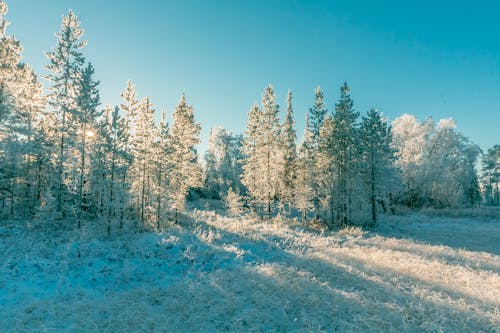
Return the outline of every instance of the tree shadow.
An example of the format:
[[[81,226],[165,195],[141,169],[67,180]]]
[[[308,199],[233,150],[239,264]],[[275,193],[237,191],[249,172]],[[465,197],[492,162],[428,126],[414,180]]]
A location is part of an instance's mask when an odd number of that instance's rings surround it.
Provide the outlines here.
[[[374,234],[383,237],[391,237],[399,239],[405,239],[424,244],[447,246],[457,250],[463,249],[464,250],[478,252],[487,252],[496,255],[500,255],[500,225],[499,221],[492,220],[488,221],[472,221],[448,218],[444,223],[439,220],[426,217],[422,219],[424,220],[403,218],[399,219],[397,217],[381,222],[370,231]]]
[[[388,326],[381,326],[379,331],[403,331],[414,330],[425,331],[428,323],[450,331],[476,331],[478,327],[488,329],[495,328],[488,315],[470,310],[477,307],[495,307],[495,304],[484,304],[483,300],[475,299],[452,288],[441,285],[434,285],[417,277],[391,270],[368,266],[351,258],[339,258],[341,266],[316,258],[307,257],[288,252],[278,245],[283,240],[276,236],[270,240],[256,240],[234,233],[216,228],[212,225],[198,222],[208,228],[214,228],[221,237],[210,245],[216,247],[220,244],[233,244],[246,252],[242,255],[232,257],[233,263],[228,265],[244,271],[242,275],[248,274],[250,269],[261,273],[260,282],[270,285],[271,289],[261,290],[279,290],[284,288],[291,295],[284,298],[289,304],[304,303],[303,299],[318,297],[327,309],[326,313],[331,314],[324,317],[327,331],[334,330],[345,325],[359,325],[356,329],[374,331],[373,324],[383,322]],[[420,295],[412,290],[404,290],[398,284],[402,280],[407,286],[416,285],[428,294],[440,292],[453,300],[470,304],[466,309],[456,308],[439,299],[434,300]],[[373,277],[387,278],[395,283],[382,283]],[[262,266],[270,268],[270,272],[259,272]],[[298,316],[298,312],[291,312],[290,320]],[[322,313],[326,309],[315,307],[315,312]],[[231,294],[231,290],[220,286],[224,292]],[[324,295],[333,302],[325,301]],[[251,290],[260,288],[258,284]]]

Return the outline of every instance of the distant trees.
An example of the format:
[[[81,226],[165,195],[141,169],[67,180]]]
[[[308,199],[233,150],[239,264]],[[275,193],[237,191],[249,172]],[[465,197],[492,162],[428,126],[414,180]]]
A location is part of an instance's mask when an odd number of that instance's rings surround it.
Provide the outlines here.
[[[485,203],[489,205],[496,206],[500,206],[500,145],[495,145],[487,151],[482,160],[482,183],[484,194]]]
[[[241,182],[243,153],[242,151],[243,139],[242,135],[235,135],[221,127],[215,127],[211,129],[208,144],[208,148],[205,154],[205,164],[204,177],[205,195],[210,198],[220,199],[225,197],[230,188],[236,193],[243,194],[245,190]]]
[[[396,163],[401,172],[404,189],[400,191],[397,200],[413,208],[428,206],[439,208],[477,205],[480,201],[479,188],[475,166],[481,150],[465,137],[454,130],[455,122],[451,119],[443,119],[436,125],[432,119],[428,119],[421,124],[413,115],[403,115],[393,121],[394,145],[398,152]]]

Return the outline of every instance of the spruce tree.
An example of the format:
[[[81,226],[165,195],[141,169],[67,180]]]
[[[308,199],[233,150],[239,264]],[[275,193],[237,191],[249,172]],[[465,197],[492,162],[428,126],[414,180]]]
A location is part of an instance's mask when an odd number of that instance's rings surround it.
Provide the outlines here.
[[[296,137],[295,122],[292,103],[292,94],[290,90],[287,97],[287,107],[285,119],[283,126],[281,142],[282,142],[282,178],[281,183],[282,187],[280,190],[280,198],[288,207],[289,215],[294,204],[296,191],[297,167],[297,156]]]
[[[360,128],[360,139],[362,155],[362,174],[368,189],[371,214],[371,222],[374,226],[377,222],[377,202],[380,201],[384,205],[396,176],[394,165],[396,151],[393,147],[391,127],[387,123],[382,117],[379,111],[372,109],[366,115],[362,117],[362,122]]]
[[[296,187],[295,204],[296,208],[301,212],[301,218],[303,223],[306,223],[307,213],[314,209],[313,200],[314,193],[312,187],[312,168],[313,168],[311,152],[312,138],[313,136],[309,124],[309,113],[306,113],[304,135],[299,149],[297,163],[297,172]]]
[[[173,206],[175,213],[175,221],[178,222],[178,213],[184,211],[185,207],[186,197],[190,189],[202,186],[201,169],[198,164],[196,146],[199,142],[200,125],[195,122],[193,108],[192,106],[187,104],[185,95],[183,94],[173,114],[173,122],[171,130],[171,141],[172,161],[173,165],[170,180],[173,196]]]
[[[93,79],[94,69],[90,62],[86,68],[82,69],[80,77],[79,88],[77,92],[77,109],[75,113],[77,120],[78,129],[77,134],[77,138],[79,154],[79,163],[78,202],[79,206],[78,211],[79,216],[78,221],[78,226],[80,229],[81,219],[81,214],[89,208],[90,172],[91,166],[88,166],[87,158],[89,147],[92,153],[93,145],[97,131],[98,118],[102,115],[102,111],[97,109],[100,104],[100,100],[98,88],[99,82]],[[101,204],[100,210],[102,215],[103,208]]]
[[[258,149],[258,161],[261,174],[265,186],[256,193],[257,197],[265,203],[268,219],[271,219],[272,209],[272,205],[276,196],[279,194],[279,176],[282,166],[280,159],[281,152],[279,147],[280,137],[279,107],[275,100],[276,100],[273,87],[270,85],[266,87],[262,97],[262,118],[260,138],[262,141],[257,145]]]
[[[309,127],[311,135],[311,144],[307,147],[311,150],[308,154],[311,159],[311,188],[314,194],[313,199],[314,211],[317,219],[319,218],[320,200],[322,190],[319,181],[323,172],[318,165],[318,158],[320,154],[319,148],[320,135],[321,129],[328,111],[326,108],[324,101],[324,95],[319,85],[315,90],[315,98],[314,105],[309,110]]]
[[[130,175],[132,180],[131,187],[131,195],[135,202],[135,207],[140,223],[141,228],[145,226],[146,222],[150,222],[150,218],[153,212],[152,200],[154,180],[153,169],[154,171],[155,143],[155,139],[158,137],[154,120],[154,115],[155,111],[149,98],[147,97],[142,100],[136,117],[131,127],[133,130],[133,137],[131,134],[131,152],[133,159],[130,171]]]
[[[49,62],[47,68],[50,73],[47,78],[52,84],[49,88],[49,103],[53,108],[57,115],[58,123],[58,130],[60,138],[58,145],[57,174],[55,181],[56,189],[56,200],[57,210],[64,213],[63,204],[64,204],[65,174],[74,173],[77,167],[69,162],[69,150],[74,146],[75,136],[74,124],[75,122],[75,113],[78,109],[77,102],[77,94],[79,87],[81,69],[84,63],[84,58],[81,50],[86,45],[86,41],[82,40],[83,30],[75,14],[70,10],[68,14],[63,17],[60,31],[56,33],[57,43],[55,47],[47,55]]]
[[[336,191],[337,195],[337,207],[338,220],[340,224],[346,225],[351,223],[353,191],[356,172],[357,150],[357,131],[356,122],[360,114],[353,110],[353,102],[350,96],[350,89],[345,82],[340,90],[340,98],[338,102],[335,106],[335,112],[333,116],[333,131],[332,133],[334,145],[332,152],[335,162],[337,187]]]
[[[250,197],[251,205],[256,212],[258,212],[261,202],[256,198],[258,198],[257,194],[262,186],[262,179],[259,166],[259,148],[261,144],[262,111],[257,104],[254,104],[248,113],[248,119],[246,129],[244,135],[243,145],[242,149],[245,156],[243,167],[242,182],[246,188]]]

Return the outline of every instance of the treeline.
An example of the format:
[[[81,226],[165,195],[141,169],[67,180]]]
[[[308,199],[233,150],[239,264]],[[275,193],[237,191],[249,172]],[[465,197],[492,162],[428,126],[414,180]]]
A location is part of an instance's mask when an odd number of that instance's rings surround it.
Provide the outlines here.
[[[225,198],[230,187],[229,200],[235,203],[233,191],[241,193],[247,204],[261,216],[269,217],[277,212],[290,215],[300,213],[302,219],[314,218],[331,226],[355,223],[376,223],[378,211],[394,212],[395,208],[402,205],[412,208],[432,207],[441,208],[474,207],[484,202],[498,205],[498,184],[500,165],[498,145],[489,151],[483,161],[483,185],[479,180],[476,165],[481,153],[481,149],[455,130],[455,122],[451,119],[443,119],[436,123],[431,118],[420,123],[414,116],[405,114],[390,123],[379,111],[372,109],[362,116],[355,111],[348,84],[344,83],[340,90],[340,97],[330,112],[325,104],[323,93],[319,87],[315,90],[314,103],[306,114],[304,135],[300,143],[296,142],[295,123],[291,92],[288,93],[284,122],[280,121],[280,109],[271,85],[264,90],[261,105],[253,105],[248,114],[247,127],[243,137],[233,138],[232,153],[228,149],[228,134],[220,128],[216,133],[223,133],[210,141],[215,147],[210,146],[206,159],[207,168],[205,188],[212,196]],[[234,177],[234,170],[241,170],[241,177]],[[238,156],[243,156],[241,165],[237,164]]]
[[[304,137],[297,143],[292,95],[289,91],[283,120],[273,87],[265,87],[260,105],[252,105],[244,134],[235,135],[221,128],[212,128],[208,149],[201,164],[195,147],[199,142],[200,125],[195,121],[192,107],[183,94],[174,112],[172,124],[167,124],[165,113],[159,122],[155,120],[155,109],[149,97],[139,98],[132,83],[128,82],[121,95],[122,101],[118,106],[101,106],[98,81],[94,79],[94,69],[83,53],[86,43],[80,23],[72,11],[64,16],[55,46],[47,54],[47,94],[34,70],[22,60],[22,47],[15,37],[7,34],[6,3],[0,0],[0,211],[2,216],[21,217],[77,218],[78,226],[85,217],[98,217],[111,226],[143,228],[150,227],[160,228],[165,220],[176,220],[184,209],[188,198],[202,197],[224,200],[230,213],[236,215],[251,211],[268,218],[278,213],[321,221],[331,226],[357,222],[376,223],[378,211],[391,212],[398,204],[410,207],[471,207],[482,203],[499,206],[500,146],[495,146],[484,155],[481,183],[475,166],[482,151],[456,130],[452,120],[418,122],[412,115],[403,115],[391,123],[378,111],[373,109],[362,116],[355,110],[347,82],[342,86],[337,103],[328,111],[321,88],[316,89],[313,103],[306,116]]]
[[[133,83],[129,82],[121,95],[122,103],[118,106],[100,108],[99,82],[94,79],[94,68],[85,58],[83,52],[86,42],[83,38],[83,31],[75,14],[71,10],[63,19],[55,47],[46,54],[48,59],[47,72],[48,94],[44,95],[42,85],[31,67],[21,61],[22,47],[15,37],[5,34],[8,23],[4,18],[7,11],[6,2],[0,1],[0,121],[0,195],[2,214],[12,217],[27,217],[37,215],[49,215],[56,218],[71,217],[77,218],[79,227],[83,217],[93,216],[108,221],[108,231],[115,220],[122,228],[125,222],[132,221],[134,226],[141,228],[149,225],[158,227],[170,212],[176,220],[178,212],[184,209],[186,197],[191,187],[202,187],[202,172],[197,159],[196,146],[199,142],[200,125],[195,122],[193,109],[182,95],[174,112],[172,125],[167,124],[165,114],[159,123],[155,122],[155,109],[148,97],[138,100]]]

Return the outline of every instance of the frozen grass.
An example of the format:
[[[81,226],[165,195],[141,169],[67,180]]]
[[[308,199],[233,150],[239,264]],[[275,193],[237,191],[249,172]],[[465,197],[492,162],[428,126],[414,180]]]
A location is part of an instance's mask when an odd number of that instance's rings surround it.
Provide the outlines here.
[[[166,331],[335,332],[500,332],[500,220],[463,219],[417,215],[385,218],[379,226],[369,231],[354,228],[332,232],[309,230],[293,224],[260,222],[247,218],[227,218],[210,211],[195,211],[179,226],[169,226],[160,234],[147,233],[137,234],[117,233],[107,238],[104,226],[88,223],[86,232],[76,232],[70,222],[60,226],[28,222],[4,222],[0,227],[0,316],[1,330],[8,332],[132,332]]]

